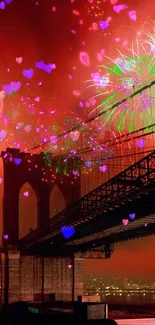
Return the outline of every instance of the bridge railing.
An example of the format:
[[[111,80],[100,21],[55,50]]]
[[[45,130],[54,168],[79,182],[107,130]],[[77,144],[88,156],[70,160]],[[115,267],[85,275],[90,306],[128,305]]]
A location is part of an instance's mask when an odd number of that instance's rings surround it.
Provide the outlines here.
[[[155,176],[155,151],[151,152],[151,153],[129,167],[125,170],[112,178],[77,201],[72,205],[68,207],[50,219],[49,223],[50,223],[49,231],[53,232],[59,229],[64,225],[68,225],[72,223],[75,223],[84,219],[91,218],[101,210],[105,209],[112,203],[118,200],[120,201],[129,195],[129,193],[134,193],[141,188],[145,186],[149,183],[151,179],[154,180]]]

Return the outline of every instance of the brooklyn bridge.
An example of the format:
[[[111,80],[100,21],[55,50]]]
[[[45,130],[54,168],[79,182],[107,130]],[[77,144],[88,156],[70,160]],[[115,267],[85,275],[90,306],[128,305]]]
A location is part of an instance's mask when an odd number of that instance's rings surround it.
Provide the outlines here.
[[[8,148],[1,152],[1,208],[0,212],[1,232],[1,275],[2,303],[9,303],[17,301],[42,301],[55,294],[57,300],[76,301],[78,297],[83,295],[83,283],[84,259],[108,259],[117,247],[117,243],[154,234],[155,230],[155,210],[154,206],[155,172],[154,126],[153,123],[131,133],[124,133],[115,138],[105,140],[107,149],[113,145],[113,150],[107,160],[103,153],[99,160],[106,164],[108,173],[92,169],[84,174],[80,172],[88,156],[87,150],[79,149],[72,155],[66,155],[53,156],[50,165],[45,164],[44,153],[23,152],[18,149]],[[154,86],[154,82],[152,82],[131,95],[132,99]],[[111,109],[130,99],[126,98],[112,105]],[[145,146],[137,146],[137,141],[145,141]],[[67,159],[68,172],[64,175],[64,169]],[[55,178],[58,158],[59,160],[59,169]],[[131,143],[130,151],[126,147],[125,143]],[[91,156],[92,161],[96,157],[92,151]],[[91,123],[92,119],[86,122]],[[68,130],[72,132],[76,130]]]

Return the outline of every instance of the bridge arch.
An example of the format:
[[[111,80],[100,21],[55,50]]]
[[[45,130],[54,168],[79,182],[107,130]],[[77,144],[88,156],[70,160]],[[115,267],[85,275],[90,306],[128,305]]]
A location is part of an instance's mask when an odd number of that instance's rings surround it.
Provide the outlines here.
[[[81,197],[81,178],[77,177],[75,178],[72,172],[73,166],[73,159],[68,160],[68,168],[70,172],[67,175],[63,173],[64,161],[62,160],[61,168],[59,172],[56,171],[57,163],[57,159],[53,160],[51,166],[46,166],[43,153],[35,154],[20,152],[20,149],[7,148],[6,151],[1,152],[1,156],[3,161],[4,180],[3,206],[3,228],[2,233],[9,235],[8,244],[11,245],[17,245],[19,239],[24,235],[28,234],[30,228],[35,228],[44,229],[48,226],[48,222],[50,218],[50,195],[54,184],[58,185],[54,188],[54,193],[61,197],[61,207],[62,209]],[[21,210],[22,205],[21,200],[25,200],[25,205],[31,197],[32,201],[34,217],[33,222],[24,219],[25,226],[23,227],[21,223],[23,217]],[[30,184],[33,190],[30,190],[33,194],[24,198],[22,197],[23,193],[28,191]],[[56,200],[51,199],[52,204],[57,208]],[[53,210],[52,215],[55,214]],[[28,209],[27,205],[25,209]]]
[[[19,228],[19,239],[20,239],[25,236],[33,230],[37,228],[38,224],[38,220],[37,201],[37,196],[36,192],[33,187],[29,182],[25,182],[21,187],[19,193],[19,224],[18,222]]]
[[[66,208],[66,201],[64,196],[60,188],[59,188],[57,184],[55,184],[51,190],[50,195],[50,218],[51,218],[55,215],[61,211]]]

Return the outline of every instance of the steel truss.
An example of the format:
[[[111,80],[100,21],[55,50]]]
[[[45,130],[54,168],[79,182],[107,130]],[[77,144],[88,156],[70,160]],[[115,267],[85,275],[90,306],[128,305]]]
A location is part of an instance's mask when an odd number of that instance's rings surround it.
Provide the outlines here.
[[[28,236],[22,239],[22,247],[26,248],[34,243],[39,240],[39,242],[43,241],[47,239],[56,235],[60,230],[63,225],[77,225],[90,220],[101,214],[106,211],[112,208],[113,209],[116,205],[119,206],[124,202],[135,198],[142,193],[147,192],[155,187],[155,151],[152,151],[151,153],[140,160],[125,170],[106,182],[83,197],[72,205],[68,207],[50,219],[46,235],[41,235],[41,233],[34,231],[34,237],[33,232]]]
[[[100,248],[96,249],[88,250],[84,252],[76,252],[74,255],[75,258],[93,259],[109,259],[111,256],[114,250],[113,246],[107,245],[105,246],[103,247],[105,248]]]

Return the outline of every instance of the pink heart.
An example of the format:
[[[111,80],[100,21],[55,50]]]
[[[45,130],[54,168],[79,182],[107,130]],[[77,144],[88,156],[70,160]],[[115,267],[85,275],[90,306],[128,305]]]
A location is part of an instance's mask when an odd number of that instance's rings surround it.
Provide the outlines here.
[[[128,219],[123,219],[122,221],[123,225],[128,225],[129,221]]]
[[[17,58],[16,57],[16,62],[19,64],[21,64],[23,60],[23,58],[21,57]]]
[[[120,38],[115,38],[115,42],[116,40],[117,44],[120,40]]]
[[[27,197],[29,196],[29,192],[27,190],[25,193],[24,191],[24,196]]]
[[[79,131],[75,131],[70,133],[70,137],[71,137],[73,141],[77,141],[80,135],[80,132]]]
[[[101,172],[106,172],[107,168],[107,166],[105,165],[101,166],[99,168]]]

